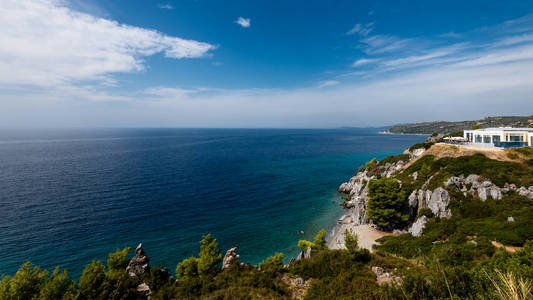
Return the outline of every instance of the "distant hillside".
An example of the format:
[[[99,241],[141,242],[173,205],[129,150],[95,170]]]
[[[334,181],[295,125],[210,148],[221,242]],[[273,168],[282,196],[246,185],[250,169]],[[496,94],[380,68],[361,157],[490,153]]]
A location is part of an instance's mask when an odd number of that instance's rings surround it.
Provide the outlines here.
[[[397,125],[388,129],[388,132],[400,134],[421,134],[444,133],[451,133],[473,128],[471,127],[477,124],[480,128],[499,127],[507,126],[510,127],[527,127],[533,125],[533,115],[529,116],[511,116],[489,117],[481,120],[469,121],[461,121],[453,122],[441,121],[417,123],[411,124]]]

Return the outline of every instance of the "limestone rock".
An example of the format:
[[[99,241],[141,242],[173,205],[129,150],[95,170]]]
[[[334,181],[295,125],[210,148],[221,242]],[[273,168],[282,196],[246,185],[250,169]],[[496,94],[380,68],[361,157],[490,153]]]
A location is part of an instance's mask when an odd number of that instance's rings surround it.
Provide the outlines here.
[[[237,247],[233,247],[227,251],[223,259],[222,265],[222,269],[226,269],[227,268],[233,263],[234,263],[238,264],[239,262],[240,255],[238,254],[237,253]]]
[[[376,266],[374,266],[371,268],[372,272],[376,274],[376,276],[380,276],[384,274],[384,269],[380,267]]]
[[[480,175],[472,174],[468,176],[465,181],[465,184],[473,184],[473,183],[478,181],[480,177],[478,176]]]
[[[426,216],[421,216],[423,217],[418,218],[411,226],[408,230],[408,231],[412,236],[417,237],[421,236],[426,223],[428,219]]]
[[[447,191],[441,187],[434,190],[428,203],[428,208],[430,208],[434,215],[440,217],[451,217],[451,212],[448,206],[450,202],[450,197]]]
[[[408,199],[409,211],[409,215],[412,217],[416,216],[417,211],[418,209],[418,203],[419,203],[418,199],[418,195],[417,190],[415,190],[409,195]]]
[[[151,294],[151,290],[149,286],[145,283],[144,282],[140,284],[139,284],[136,289],[137,291],[138,292],[144,295],[149,297]]]
[[[420,148],[413,150],[411,153],[412,156],[414,157],[418,157],[424,153],[426,149],[424,148]]]
[[[312,251],[311,247],[308,247],[305,252],[304,257],[306,259],[310,259],[311,257],[311,251]]]
[[[295,285],[299,287],[303,286],[305,284],[305,280],[303,278],[299,277],[295,279]]]
[[[146,253],[142,247],[142,243],[140,243],[137,247],[135,251],[135,255],[130,261],[126,269],[126,272],[132,277],[139,277],[146,272],[148,272],[150,268],[149,265],[149,257]]]

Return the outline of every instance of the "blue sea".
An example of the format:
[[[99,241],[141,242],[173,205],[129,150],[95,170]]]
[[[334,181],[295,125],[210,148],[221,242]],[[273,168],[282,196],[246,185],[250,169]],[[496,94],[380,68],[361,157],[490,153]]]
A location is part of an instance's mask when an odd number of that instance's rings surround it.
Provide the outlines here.
[[[237,245],[242,261],[255,264],[280,251],[289,258],[297,254],[297,240],[310,239],[321,229],[331,229],[342,212],[337,187],[352,176],[358,167],[374,157],[381,158],[401,152],[410,145],[425,140],[424,136],[394,135],[380,135],[377,129],[334,129],[328,130],[256,129],[40,129],[36,130],[0,130],[0,273],[13,274],[26,259],[46,269],[67,268],[72,276],[77,278],[85,265],[95,258],[105,261],[109,252],[128,246],[134,249],[140,241],[151,258],[151,264],[167,266],[172,272],[180,260],[198,254],[201,237],[210,232],[218,241],[223,252]]]

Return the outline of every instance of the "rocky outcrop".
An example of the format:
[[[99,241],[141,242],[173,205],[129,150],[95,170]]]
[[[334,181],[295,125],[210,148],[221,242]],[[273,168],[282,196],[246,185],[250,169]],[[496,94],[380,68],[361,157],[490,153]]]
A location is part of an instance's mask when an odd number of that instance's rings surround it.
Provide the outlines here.
[[[465,178],[463,175],[450,177],[444,184],[445,187],[454,187],[461,191],[466,195],[468,193],[478,197],[480,200],[485,201],[490,197],[497,200],[501,199],[503,195],[512,191],[516,192],[520,195],[533,199],[533,185],[528,188],[523,186],[519,188],[514,184],[505,183],[503,187],[500,187],[496,185],[489,180],[485,180],[477,174],[472,174]]]
[[[449,194],[443,187],[437,187],[434,191],[422,189],[416,190],[412,192],[408,198],[409,207],[409,211],[412,217],[416,216],[416,212],[423,208],[429,208],[435,216],[440,217],[451,217],[451,212],[449,208],[450,198]]]
[[[339,188],[339,192],[344,193],[348,196],[343,205],[350,210],[349,214],[355,224],[367,224],[369,221],[366,215],[366,204],[369,200],[368,195],[368,183],[370,180],[375,178],[375,176],[369,176],[368,171],[364,170],[366,171],[359,172],[347,182],[342,184]]]
[[[428,219],[426,216],[421,216],[423,217],[418,218],[411,226],[408,230],[409,233],[415,237],[417,237],[421,236],[426,223]]]
[[[142,243],[140,243],[137,247],[135,251],[135,255],[130,261],[126,269],[126,272],[132,277],[139,277],[144,274],[144,273],[149,271],[150,267],[149,266],[149,257],[146,253],[142,247]]]
[[[348,181],[340,185],[338,191],[342,193],[347,194],[347,198],[343,204],[345,208],[350,209],[349,214],[355,224],[367,224],[370,222],[366,214],[366,205],[369,199],[368,194],[368,185],[369,181],[376,178],[378,174],[382,177],[390,177],[399,173],[403,168],[407,162],[401,160],[394,163],[387,163],[383,165],[378,165],[372,168],[372,170],[366,170],[359,172]]]
[[[222,269],[225,269],[229,267],[232,263],[239,264],[239,260],[240,256],[241,255],[237,254],[237,247],[233,247],[227,251],[223,259],[222,265]]]
[[[384,284],[401,285],[403,281],[401,277],[400,276],[396,276],[388,272],[386,272],[383,268],[376,266],[374,266],[370,268],[372,271],[376,276],[377,283],[380,285]]]
[[[144,283],[139,284],[136,289],[137,291],[138,292],[145,296],[149,299],[151,294],[151,290],[147,283],[142,282]]]

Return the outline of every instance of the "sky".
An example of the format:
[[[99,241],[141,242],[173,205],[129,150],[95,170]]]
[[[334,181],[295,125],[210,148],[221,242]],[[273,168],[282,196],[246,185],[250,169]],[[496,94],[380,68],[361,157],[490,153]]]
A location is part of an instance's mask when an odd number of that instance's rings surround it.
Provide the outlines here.
[[[403,0],[387,1],[193,0],[0,0],[0,127],[148,127],[241,128],[332,128],[344,126],[385,126],[393,124],[440,120],[470,120],[499,115],[533,115],[533,1],[411,1]]]

